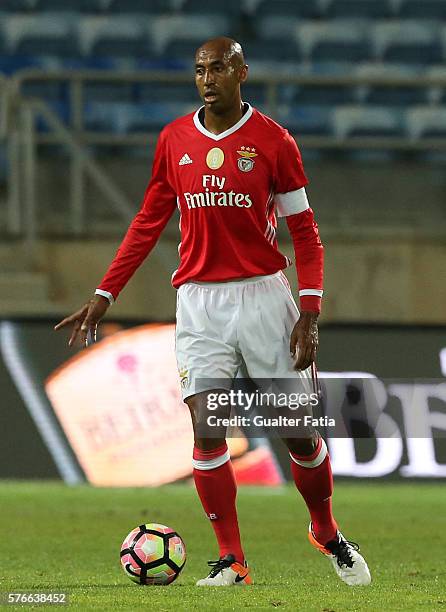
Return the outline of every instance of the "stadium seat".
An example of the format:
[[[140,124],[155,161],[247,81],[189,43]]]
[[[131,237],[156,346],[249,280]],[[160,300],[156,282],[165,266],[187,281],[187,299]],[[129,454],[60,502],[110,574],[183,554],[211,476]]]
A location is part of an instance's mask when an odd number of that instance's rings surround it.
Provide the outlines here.
[[[140,19],[129,17],[101,17],[85,17],[78,22],[78,29],[83,51],[86,55],[104,57],[108,56],[125,57],[137,57],[151,55],[152,51],[149,44],[149,38],[146,33],[144,26]]]
[[[303,55],[314,62],[354,62],[366,60],[370,54],[370,49],[366,34],[366,27],[361,23],[346,21],[321,23],[307,22],[298,26],[296,35],[298,43],[302,49]]]
[[[168,51],[169,45],[177,57],[189,58],[193,61],[194,54],[197,47],[206,39],[218,36],[230,35],[230,21],[226,16],[205,14],[199,15],[189,15],[179,14],[167,18],[163,17],[155,18],[148,24],[149,36],[154,42],[155,47],[162,52],[164,56],[168,57]],[[190,47],[186,42],[191,41]],[[175,48],[175,42],[179,43]]]
[[[249,64],[250,59],[256,60],[291,61],[296,62],[301,60],[301,54],[299,49],[292,39],[285,46],[283,43],[283,39],[269,39],[265,40],[249,41],[244,45],[244,52],[246,56],[246,60]]]
[[[446,104],[446,65],[440,65],[438,66],[433,66],[426,72],[426,76],[432,77],[433,78],[442,79],[443,83],[440,85],[434,85],[429,88],[429,92],[428,101],[435,104]]]
[[[388,18],[392,16],[393,12],[390,0],[329,0],[325,10],[325,16],[332,18]]]
[[[446,107],[419,107],[407,110],[407,126],[409,137],[415,140],[425,138],[446,138]]]
[[[158,131],[163,128],[166,124],[181,116],[187,114],[196,110],[197,104],[188,104],[173,102],[163,102],[159,103],[139,105],[133,109],[128,119],[127,129],[128,133]]]
[[[18,56],[0,55],[0,73],[7,75],[12,75],[19,70],[30,69],[30,68],[45,69],[47,63],[46,60],[48,58],[38,57]],[[57,63],[55,59],[51,57],[51,63],[53,66]]]
[[[327,107],[318,107],[314,105],[308,106],[290,106],[284,105],[279,108],[278,117],[279,122],[299,137],[301,135],[317,135],[322,136],[332,134],[332,110]]]
[[[194,61],[195,53],[199,44],[198,42],[193,40],[187,39],[178,39],[170,41],[164,51],[163,56],[167,58],[170,58],[185,59],[191,67]]]
[[[241,12],[242,6],[241,0],[224,0],[224,2],[211,2],[208,0],[185,0],[184,4],[181,7],[182,12],[186,14],[219,14],[236,16]]]
[[[401,78],[416,79],[419,73],[418,69],[414,69],[413,65],[389,64],[379,64],[375,63],[360,66],[355,70],[355,75],[367,79],[381,78],[387,81],[390,85],[370,84],[360,86],[360,101],[364,103],[379,106],[407,106],[426,103],[430,100],[430,92],[429,88],[406,85],[402,87],[393,85],[396,79]]]
[[[75,12],[89,12],[94,13],[100,11],[103,5],[100,0],[38,0],[34,10],[46,12],[64,12],[68,11]]]
[[[141,102],[145,103],[164,102],[174,101],[184,103],[194,103],[199,104],[199,99],[197,90],[191,76],[191,83],[150,83],[152,82],[138,84],[136,90],[136,99]]]
[[[311,59],[314,62],[329,62],[327,61],[349,62],[353,63],[368,60],[370,57],[371,53],[369,45],[363,41],[343,41],[320,41],[313,49]]]
[[[136,86],[132,83],[125,82],[118,82],[97,80],[93,82],[89,81],[85,83],[83,91],[85,101],[98,102],[132,102],[135,97],[135,90]]]
[[[356,103],[357,96],[354,88],[350,86],[301,86],[297,88],[293,101],[297,104],[308,105],[314,104],[320,106],[331,106]]]
[[[348,106],[336,108],[334,112],[334,127],[336,137],[342,139],[356,137],[399,137],[403,135],[403,127],[400,113],[384,107]]]
[[[401,18],[420,19],[434,19],[432,20],[446,19],[446,2],[443,0],[401,0],[399,7],[399,14]]]
[[[335,61],[325,60],[327,61],[312,62],[306,64],[309,69],[309,71],[305,73],[317,76],[344,76],[352,71],[352,63],[348,61]]]
[[[384,61],[400,63],[427,64],[441,61],[443,53],[437,24],[428,22],[422,23],[414,21],[403,21],[388,23],[384,22],[375,24],[373,38],[376,55]]]
[[[396,64],[377,62],[363,63],[354,68],[354,75],[368,79],[381,78],[389,80],[396,78],[403,77],[410,79],[425,74],[424,67],[418,67],[411,64]]]
[[[28,11],[33,9],[34,4],[33,0],[2,0],[1,5],[1,10],[13,12],[23,12]]]
[[[192,104],[185,104],[174,102],[163,102],[137,105],[125,103],[110,102],[106,103],[90,102],[85,105],[84,123],[85,130],[90,131],[109,132],[117,134],[121,134],[138,132],[159,131],[168,123],[183,115],[196,110],[197,106]]]
[[[384,61],[406,63],[432,64],[441,61],[443,56],[443,49],[439,42],[423,43],[415,44],[411,41],[406,43],[391,43],[386,50],[383,57]]]
[[[6,19],[6,29],[9,39],[10,48],[14,54],[26,56],[44,56],[49,55],[64,57],[78,55],[79,51],[78,40],[69,17],[58,14],[51,14],[51,16],[35,15],[15,15]]]
[[[134,109],[133,105],[116,102],[86,102],[84,109],[84,129],[87,131],[93,131],[117,133],[125,133],[127,130],[129,118]]]
[[[154,14],[169,13],[172,9],[171,3],[167,0],[110,0],[107,9],[109,12],[122,14],[127,13]]]
[[[429,101],[429,92],[427,88],[408,86],[380,86],[376,85],[369,87],[362,101],[368,104],[380,106],[408,106],[426,103]]]
[[[282,46],[284,40],[294,40],[296,30],[299,20],[291,16],[267,16],[255,20],[254,27],[258,38],[262,40],[277,39],[282,39]]]
[[[153,58],[135,58],[134,68],[135,70],[168,71],[177,72],[190,70],[191,66],[191,62],[183,58],[151,57]]]
[[[90,56],[131,57],[149,57],[153,55],[153,52],[146,36],[142,35],[138,37],[135,37],[104,36],[94,42],[90,49]]]
[[[136,61],[131,58],[124,58],[102,57],[97,56],[93,57],[83,57],[63,58],[61,61],[61,68],[71,70],[119,70],[126,69],[124,70],[135,69]]]
[[[76,39],[70,37],[48,36],[28,36],[20,41],[15,49],[15,53],[19,55],[30,56],[39,56],[37,55],[47,56],[66,57],[79,55],[79,50],[76,44]]]
[[[284,16],[288,18],[299,17],[310,19],[320,17],[321,13],[321,3],[316,0],[263,0],[257,7],[255,14],[257,17],[272,16]]]
[[[68,98],[68,88],[66,83],[59,81],[53,81],[51,80],[47,81],[41,80],[43,81],[26,80],[21,87],[21,92],[27,97],[36,97],[52,103],[61,102],[67,102]]]

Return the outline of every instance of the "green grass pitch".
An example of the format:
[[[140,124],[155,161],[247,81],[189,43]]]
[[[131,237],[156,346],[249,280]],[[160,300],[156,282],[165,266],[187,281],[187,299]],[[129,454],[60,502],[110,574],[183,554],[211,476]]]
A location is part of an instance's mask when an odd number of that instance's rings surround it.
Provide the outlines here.
[[[249,588],[197,588],[193,583],[207,573],[206,561],[217,556],[210,524],[203,514],[192,487],[185,485],[148,489],[96,489],[85,486],[71,488],[55,483],[0,483],[1,591],[64,591],[69,594],[71,610],[79,610],[212,611],[252,609],[319,611],[446,610],[445,521],[446,488],[440,484],[399,484],[364,482],[360,483],[338,483],[334,496],[335,513],[345,536],[359,542],[371,569],[373,582],[370,587],[351,588],[340,582],[328,561],[308,544],[306,533],[308,523],[306,507],[292,486],[277,490],[242,487],[238,497],[241,530],[255,585]],[[120,544],[130,529],[144,522],[160,522],[175,528],[185,540],[188,554],[186,565],[176,582],[166,587],[144,587],[133,584],[122,572],[119,561]]]

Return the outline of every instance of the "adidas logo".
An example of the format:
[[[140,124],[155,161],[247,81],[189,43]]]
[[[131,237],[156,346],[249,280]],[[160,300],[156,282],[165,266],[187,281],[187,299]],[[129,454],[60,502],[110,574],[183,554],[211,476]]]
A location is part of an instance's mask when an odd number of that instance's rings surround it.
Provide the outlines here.
[[[193,163],[193,161],[186,152],[180,160],[179,162],[179,166],[180,166]]]

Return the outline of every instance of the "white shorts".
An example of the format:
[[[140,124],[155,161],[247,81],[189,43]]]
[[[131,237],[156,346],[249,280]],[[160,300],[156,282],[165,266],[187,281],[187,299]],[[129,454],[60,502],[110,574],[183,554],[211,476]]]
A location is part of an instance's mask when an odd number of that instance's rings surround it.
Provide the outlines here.
[[[293,370],[294,360],[291,356],[289,346],[291,332],[300,315],[285,275],[281,271],[271,275],[220,283],[200,283],[192,282],[184,284],[178,289],[177,300],[176,355],[183,399],[200,392],[215,389],[208,379],[217,379],[228,383],[222,388],[229,388],[238,374],[254,379],[299,379],[308,383],[310,369],[300,372]]]

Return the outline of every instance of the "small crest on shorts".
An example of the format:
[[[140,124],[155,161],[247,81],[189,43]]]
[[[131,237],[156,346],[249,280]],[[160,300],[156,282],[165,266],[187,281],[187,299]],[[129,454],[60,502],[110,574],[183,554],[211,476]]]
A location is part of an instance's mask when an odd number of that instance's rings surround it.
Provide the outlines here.
[[[248,172],[252,170],[255,163],[253,158],[259,155],[254,151],[256,151],[254,147],[248,147],[243,146],[236,152],[240,156],[237,161],[238,168],[243,172]]]
[[[189,370],[184,367],[180,367],[179,370],[180,383],[182,388],[186,388],[189,384]]]

